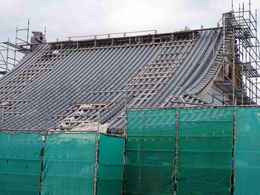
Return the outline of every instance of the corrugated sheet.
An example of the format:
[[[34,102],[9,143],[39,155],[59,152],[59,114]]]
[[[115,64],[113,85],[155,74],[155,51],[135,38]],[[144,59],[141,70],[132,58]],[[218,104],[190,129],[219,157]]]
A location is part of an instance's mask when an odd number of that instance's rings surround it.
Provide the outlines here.
[[[124,122],[124,115],[123,111],[126,103],[129,107],[173,107],[180,96],[188,103],[203,104],[195,95],[204,89],[215,76],[219,65],[215,60],[222,45],[221,30],[206,30],[199,33],[199,37],[193,40],[174,41],[157,44],[130,45],[89,49],[52,50],[49,44],[43,45],[24,58],[18,67],[0,80],[0,91],[2,118],[0,125],[0,129],[17,130],[43,130],[57,127],[60,121],[69,116],[76,118],[75,111],[75,104],[106,103],[107,105],[100,114],[101,123],[109,123],[111,129],[123,128]],[[86,109],[79,120],[97,120],[97,110]]]

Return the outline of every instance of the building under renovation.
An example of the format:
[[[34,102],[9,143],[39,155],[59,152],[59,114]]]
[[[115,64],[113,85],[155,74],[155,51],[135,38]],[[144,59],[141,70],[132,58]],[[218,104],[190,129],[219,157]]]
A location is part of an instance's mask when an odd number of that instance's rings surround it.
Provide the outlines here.
[[[259,52],[258,45],[256,16],[250,11],[240,8],[238,12],[233,11],[222,15],[222,23],[215,28],[183,31],[159,34],[155,31],[150,31],[145,34],[132,33],[124,33],[120,35],[109,34],[102,37],[97,36],[91,37],[70,37],[67,41],[47,42],[43,33],[34,32],[30,43],[13,44],[9,42],[4,43],[6,47],[12,46],[16,52],[21,52],[25,55],[12,71],[0,71],[4,75],[0,80],[0,103],[1,117],[0,130],[16,130],[39,131],[95,129],[99,127],[102,132],[123,133],[125,121],[125,109],[130,108],[171,108],[177,105],[186,106],[211,105],[215,106],[222,105],[254,105],[258,103]]]
[[[257,14],[252,14],[250,2],[248,11],[242,5],[237,12],[233,10],[222,15],[222,23],[213,28],[181,31],[168,33],[159,33],[155,31],[109,34],[100,36],[70,37],[65,41],[47,42],[44,33],[34,32],[29,42],[29,28],[16,29],[17,33],[15,44],[8,41],[0,44],[0,131],[0,195],[132,195],[149,195],[153,194],[176,195],[259,195],[260,166],[259,157],[260,116],[259,97],[259,42],[257,36]],[[18,35],[22,32],[26,33],[25,40]]]

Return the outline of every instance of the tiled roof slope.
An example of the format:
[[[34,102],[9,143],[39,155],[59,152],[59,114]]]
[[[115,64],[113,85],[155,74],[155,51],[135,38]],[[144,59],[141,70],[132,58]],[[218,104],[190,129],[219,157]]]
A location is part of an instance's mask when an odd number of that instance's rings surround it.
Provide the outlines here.
[[[212,29],[197,32],[197,36],[191,39],[179,40],[170,40],[158,43],[154,42],[142,44],[132,44],[91,48],[63,49],[54,48],[52,43],[40,45],[23,59],[19,66],[0,80],[0,96],[2,116],[0,123],[0,129],[7,130],[46,130],[60,127],[61,123],[71,118],[76,121],[99,121],[103,124],[108,124],[110,130],[123,128],[125,106],[138,108],[157,107],[173,107],[180,99],[186,103],[201,104],[206,103],[202,100],[198,99],[196,95],[206,88],[209,83],[215,78],[219,68],[219,52],[222,46],[222,29]]]

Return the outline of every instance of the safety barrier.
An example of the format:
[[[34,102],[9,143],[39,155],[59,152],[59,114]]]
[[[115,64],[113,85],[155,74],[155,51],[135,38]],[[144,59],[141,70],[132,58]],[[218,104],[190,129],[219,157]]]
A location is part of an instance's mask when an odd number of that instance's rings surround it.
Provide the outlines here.
[[[155,195],[159,194],[170,195],[189,195],[193,194],[200,195],[259,195],[260,167],[260,107],[221,107],[217,108],[187,108],[165,109],[131,110],[127,111],[128,126],[126,134],[126,139],[93,132],[60,132],[44,134],[36,133],[20,133],[0,132],[0,195],[76,195],[122,195]]]
[[[246,194],[259,195],[260,167],[260,107],[220,107],[218,108],[184,108],[168,109],[128,110],[128,123],[126,149],[126,171],[124,194],[129,195],[140,194],[138,195],[158,194],[171,195],[175,193],[178,195],[215,195],[219,194],[224,195],[244,195]]]
[[[89,133],[82,132],[80,133],[56,133],[45,135],[30,133],[17,133],[13,134],[0,132],[0,194],[3,195],[40,195],[71,195],[102,194],[113,195],[121,193],[123,184],[123,161],[124,139],[119,137],[113,137],[93,132]]]

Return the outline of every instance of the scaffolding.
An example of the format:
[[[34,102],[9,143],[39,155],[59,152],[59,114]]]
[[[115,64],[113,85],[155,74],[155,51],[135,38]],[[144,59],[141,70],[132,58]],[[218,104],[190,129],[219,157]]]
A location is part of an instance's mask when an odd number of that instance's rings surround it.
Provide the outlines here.
[[[29,35],[30,31],[30,21],[28,20],[26,27],[16,27],[15,43],[12,43],[8,38],[8,41],[0,43],[0,75],[4,75],[14,68],[16,66],[26,53],[30,51]]]
[[[223,14],[222,21],[223,19],[223,47],[222,47],[224,56],[223,61],[223,82],[219,85],[221,89],[230,93],[226,95],[227,99],[223,101],[227,104],[238,105],[258,104],[259,100],[259,81],[260,61],[259,46],[260,46],[257,34],[258,34],[257,23],[257,10],[254,14],[251,9],[251,1],[249,0],[248,8],[245,8],[244,2],[241,6],[240,4],[238,10],[233,10],[230,12]]]
[[[8,61],[9,51],[8,46],[7,49],[4,45],[0,44],[0,75],[3,75],[7,73],[9,69],[9,65]]]

